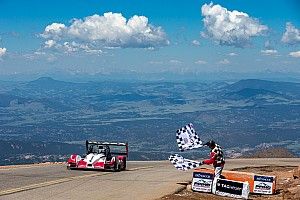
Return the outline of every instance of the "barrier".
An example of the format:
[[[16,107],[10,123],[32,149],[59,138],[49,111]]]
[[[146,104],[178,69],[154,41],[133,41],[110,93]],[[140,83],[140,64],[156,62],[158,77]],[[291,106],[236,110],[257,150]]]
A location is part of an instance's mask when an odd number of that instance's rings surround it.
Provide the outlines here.
[[[206,192],[210,193],[212,189],[213,178],[213,174],[209,173],[201,172],[193,172],[192,189],[194,191],[202,192]]]
[[[244,172],[233,171],[223,170],[222,174],[222,178],[229,180],[244,182],[248,182],[249,183],[250,191],[251,193],[268,194],[275,194],[276,188],[276,176],[269,176],[256,174],[252,173]],[[209,168],[198,168],[193,171],[196,172],[207,173],[212,175],[214,174],[214,170]]]

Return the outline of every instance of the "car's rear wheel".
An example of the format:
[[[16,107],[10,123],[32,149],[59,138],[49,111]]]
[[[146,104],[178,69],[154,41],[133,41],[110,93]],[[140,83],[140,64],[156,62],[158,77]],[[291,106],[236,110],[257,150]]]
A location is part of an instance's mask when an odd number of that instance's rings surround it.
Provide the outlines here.
[[[113,168],[114,173],[115,172],[119,172],[121,170],[120,166],[120,162],[118,158],[116,156],[115,161]]]
[[[124,158],[123,163],[121,170],[126,170],[127,165],[126,167],[127,164],[126,163],[126,158]]]

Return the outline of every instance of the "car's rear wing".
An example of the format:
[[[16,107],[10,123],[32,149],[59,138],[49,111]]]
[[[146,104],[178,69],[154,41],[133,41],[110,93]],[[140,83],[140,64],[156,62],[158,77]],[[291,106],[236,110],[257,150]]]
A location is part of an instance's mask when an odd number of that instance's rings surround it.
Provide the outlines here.
[[[125,151],[127,152],[111,152],[111,154],[124,155],[128,156],[128,142],[106,142],[94,141],[90,141],[86,140],[86,147],[87,149],[89,144],[100,145],[116,146],[124,146],[126,150]]]

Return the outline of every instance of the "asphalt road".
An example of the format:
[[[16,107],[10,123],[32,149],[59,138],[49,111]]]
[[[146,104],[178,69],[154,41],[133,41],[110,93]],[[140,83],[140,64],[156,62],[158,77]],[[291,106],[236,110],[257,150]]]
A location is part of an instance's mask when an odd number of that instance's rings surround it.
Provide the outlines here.
[[[32,200],[41,199],[121,199],[127,200],[144,199],[155,199],[167,194],[175,192],[180,186],[179,182],[185,182],[191,180],[192,176],[192,171],[182,172],[178,171],[168,162],[162,162],[157,161],[153,162],[128,162],[128,171],[118,172],[89,171],[67,170],[65,164],[54,164],[34,165],[10,167],[4,167],[0,168],[0,199],[7,200],[18,199],[28,199]],[[225,169],[231,169],[249,166],[264,166],[269,165],[292,166],[300,166],[300,159],[236,159],[227,161]]]

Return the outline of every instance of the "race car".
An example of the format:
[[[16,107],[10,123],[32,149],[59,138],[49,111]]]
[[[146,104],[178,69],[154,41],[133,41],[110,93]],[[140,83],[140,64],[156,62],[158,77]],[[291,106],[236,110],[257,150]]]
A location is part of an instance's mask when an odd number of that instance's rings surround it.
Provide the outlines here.
[[[86,155],[82,157],[76,154],[71,155],[67,162],[67,169],[100,169],[104,170],[108,169],[110,170],[117,171],[126,170],[126,163],[128,156],[128,143],[120,143],[102,142],[90,141],[86,140]]]

